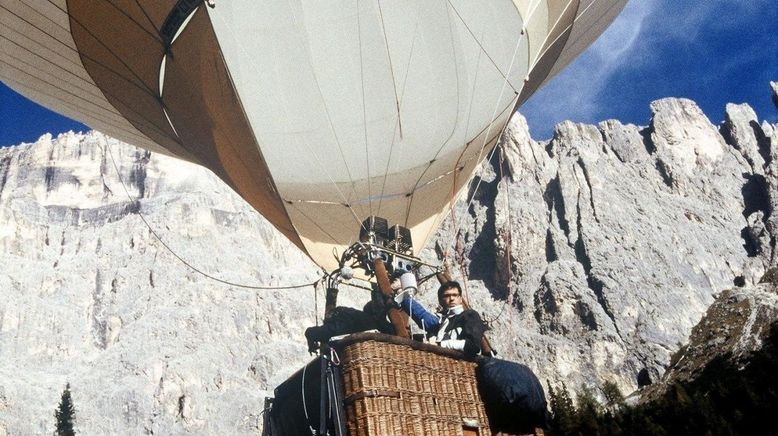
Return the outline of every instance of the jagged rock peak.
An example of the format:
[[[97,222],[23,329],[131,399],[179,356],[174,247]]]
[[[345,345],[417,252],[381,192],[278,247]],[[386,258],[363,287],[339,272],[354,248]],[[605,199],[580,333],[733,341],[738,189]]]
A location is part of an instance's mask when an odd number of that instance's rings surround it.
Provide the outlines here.
[[[725,118],[722,128],[722,132],[728,143],[739,150],[751,167],[753,174],[763,174],[765,165],[771,160],[769,140],[759,122],[756,113],[748,104],[731,104],[726,105]]]
[[[553,137],[548,147],[550,154],[555,157],[562,156],[569,156],[573,157],[584,156],[589,159],[596,160],[606,152],[603,136],[599,129],[593,125],[563,121],[555,126]]]
[[[501,139],[504,156],[504,174],[509,175],[511,180],[517,180],[525,174],[533,174],[535,178],[543,178],[539,175],[553,162],[543,145],[533,140],[530,134],[526,119],[519,113],[515,113],[509,122]]]
[[[652,117],[650,127],[652,142],[659,158],[675,174],[685,176],[691,176],[696,168],[710,168],[722,155],[726,149],[726,143],[715,127],[705,115],[696,103],[688,99],[670,98],[664,98],[651,103]]]
[[[637,162],[649,157],[647,148],[642,135],[640,127],[630,124],[624,125],[620,121],[611,119],[602,122],[598,125],[604,140],[607,145],[622,162]]]

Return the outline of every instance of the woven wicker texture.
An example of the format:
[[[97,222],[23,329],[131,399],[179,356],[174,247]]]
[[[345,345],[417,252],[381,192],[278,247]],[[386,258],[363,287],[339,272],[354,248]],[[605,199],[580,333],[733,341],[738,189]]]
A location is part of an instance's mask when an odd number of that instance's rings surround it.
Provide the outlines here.
[[[344,385],[348,434],[354,436],[410,435],[441,436],[462,436],[466,434],[491,435],[484,407],[477,389],[475,374],[475,363],[420,350],[415,350],[408,346],[370,340],[347,345],[341,357]]]

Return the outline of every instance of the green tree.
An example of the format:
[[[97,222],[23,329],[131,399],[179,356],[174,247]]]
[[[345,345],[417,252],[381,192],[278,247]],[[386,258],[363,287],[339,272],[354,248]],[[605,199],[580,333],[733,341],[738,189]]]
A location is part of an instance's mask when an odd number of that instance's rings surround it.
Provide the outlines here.
[[[556,391],[552,387],[548,382],[552,416],[551,427],[552,434],[559,435],[571,434],[576,429],[578,419],[576,409],[568,391],[564,383]]]
[[[596,398],[593,390],[582,384],[576,396],[577,404],[577,413],[579,432],[585,435],[590,435],[599,434],[600,427],[599,422],[602,416],[603,412],[602,406]]]
[[[75,411],[71,396],[69,382],[62,394],[59,406],[55,411],[56,425],[55,436],[75,436],[74,424],[75,418]]]
[[[606,401],[605,406],[608,411],[613,412],[617,410],[621,407],[624,401],[623,395],[615,382],[609,381],[605,381],[601,389]]]

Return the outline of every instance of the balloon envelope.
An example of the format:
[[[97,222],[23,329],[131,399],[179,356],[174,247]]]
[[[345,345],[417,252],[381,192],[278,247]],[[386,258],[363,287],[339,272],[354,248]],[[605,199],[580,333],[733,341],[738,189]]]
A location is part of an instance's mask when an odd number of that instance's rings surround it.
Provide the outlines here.
[[[428,240],[482,159],[490,152],[514,109],[586,48],[620,12],[627,0],[401,0],[339,1],[301,0],[279,1],[241,0],[123,0],[96,2],[89,0],[58,0],[35,2],[0,0],[2,24],[0,81],[45,106],[134,145],[195,162],[212,170],[315,261],[327,269],[334,265],[333,248],[341,249],[357,239],[360,225],[367,216],[378,215],[410,229],[417,249]]]

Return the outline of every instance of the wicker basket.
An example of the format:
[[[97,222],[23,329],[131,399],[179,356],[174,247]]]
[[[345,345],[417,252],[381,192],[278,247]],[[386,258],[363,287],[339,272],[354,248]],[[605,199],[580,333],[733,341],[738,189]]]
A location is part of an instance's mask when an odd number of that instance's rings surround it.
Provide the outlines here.
[[[478,390],[475,376],[476,364],[463,358],[461,353],[388,335],[363,333],[347,337],[336,346],[340,351],[343,379],[348,434],[352,436],[412,435],[451,436],[491,435],[487,418]]]

